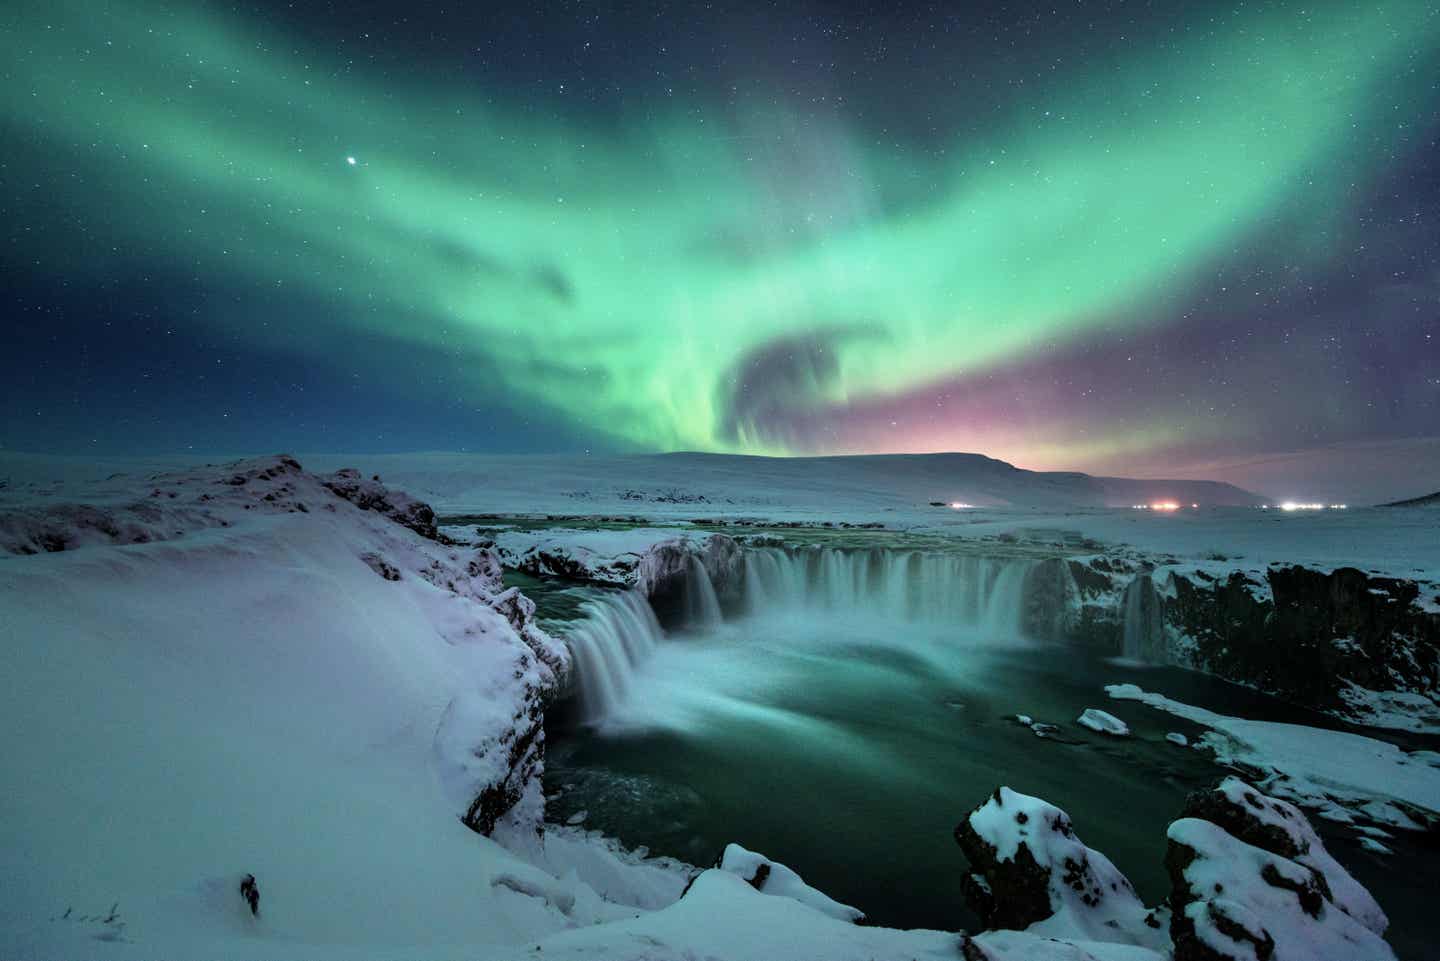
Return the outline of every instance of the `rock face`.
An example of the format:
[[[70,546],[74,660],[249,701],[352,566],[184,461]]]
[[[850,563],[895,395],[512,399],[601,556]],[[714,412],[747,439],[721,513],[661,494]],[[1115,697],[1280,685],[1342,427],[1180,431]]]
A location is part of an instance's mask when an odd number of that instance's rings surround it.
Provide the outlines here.
[[[1290,804],[1266,796],[1236,778],[1228,778],[1213,790],[1194,794],[1187,800],[1182,817],[1169,827],[1166,866],[1172,880],[1170,932],[1176,961],[1387,961],[1395,956],[1381,936],[1389,921],[1371,896],[1330,856],[1302,813]]]
[[[1175,596],[1164,605],[1167,626],[1192,642],[1182,658],[1191,666],[1301,703],[1346,712],[1347,681],[1373,691],[1397,691],[1432,696],[1440,693],[1440,616],[1417,605],[1419,591],[1416,582],[1370,575],[1350,567],[1326,573],[1295,566],[1270,568],[1267,574],[1268,591],[1255,591],[1255,584],[1239,573],[1211,582],[1177,576],[1173,581]]]
[[[1431,596],[1435,587],[1347,568],[1326,572],[1299,566],[1273,566],[1263,571],[1226,570],[1224,563],[1156,568],[1139,567],[1127,559],[1101,556],[1087,562],[1067,561],[1076,591],[1076,607],[1067,638],[1103,651],[1200,670],[1360,723],[1376,723],[1380,710],[1435,712],[1440,699],[1440,602]]]
[[[1155,924],[1128,881],[1103,854],[1088,848],[1078,839],[1065,812],[1045,801],[1001,787],[957,825],[954,837],[970,863],[971,873],[962,880],[962,892],[987,928],[1032,929],[1037,925],[1061,935],[1132,944],[1149,944],[1158,937]]]
[[[1039,561],[1027,574],[1022,597],[1021,624],[1026,633],[1032,637],[1049,639],[1069,636],[1077,630],[1079,625],[1079,605],[1074,602],[1080,591],[1073,574],[1071,561],[1056,557]]]
[[[710,534],[702,542],[684,538],[671,540],[655,545],[642,555],[636,569],[635,586],[645,594],[663,622],[672,619],[668,615],[694,608],[693,594],[700,586],[694,583],[701,575],[697,568],[702,568],[720,602],[732,601],[738,594],[743,574],[743,550],[735,540],[723,534]]]

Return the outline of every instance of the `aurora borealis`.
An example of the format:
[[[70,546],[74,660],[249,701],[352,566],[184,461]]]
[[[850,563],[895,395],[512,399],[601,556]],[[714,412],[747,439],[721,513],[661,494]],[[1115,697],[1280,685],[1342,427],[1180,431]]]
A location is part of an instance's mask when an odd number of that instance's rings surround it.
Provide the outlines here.
[[[975,450],[1033,468],[1152,473],[1358,445],[1428,443],[1440,422],[1440,15],[1432,3],[1384,0],[1371,4],[1196,5],[1157,12],[1120,4],[959,12],[804,5],[789,10],[581,5],[440,13],[380,2],[307,11],[279,4],[18,3],[3,13],[5,274],[18,280],[6,303],[16,345],[0,366],[9,386],[0,445],[79,452],[120,441],[154,449],[386,448],[715,450],[766,453]]]

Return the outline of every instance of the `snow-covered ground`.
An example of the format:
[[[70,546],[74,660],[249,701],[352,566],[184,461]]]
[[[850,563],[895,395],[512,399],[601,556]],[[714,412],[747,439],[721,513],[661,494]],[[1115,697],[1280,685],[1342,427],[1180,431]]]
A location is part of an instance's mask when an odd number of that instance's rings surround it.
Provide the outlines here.
[[[0,735],[7,789],[0,796],[0,843],[7,882],[0,903],[0,957],[535,958],[955,958],[956,934],[855,927],[784,866],[772,891],[742,876],[763,854],[737,853],[737,867],[694,874],[684,864],[641,859],[577,828],[536,833],[542,798],[526,759],[537,708],[565,668],[565,651],[533,623],[523,597],[502,589],[492,553],[425,537],[424,507],[359,475],[322,479],[278,458],[212,468],[148,461],[99,465],[6,455],[0,463],[0,609],[4,656]],[[526,552],[545,539],[598,565],[638,558],[693,516],[884,522],[889,528],[960,537],[1008,534],[1075,543],[1058,532],[1199,561],[1219,551],[1232,558],[1439,571],[1432,511],[1282,516],[1235,509],[1166,514],[1058,506],[979,510],[930,507],[925,477],[872,491],[858,478],[717,475],[700,491],[661,474],[630,477],[526,462],[525,474],[501,458],[486,473],[431,458],[372,458],[357,465],[449,512],[643,514],[656,522],[643,530],[497,535],[503,550]],[[1435,811],[1439,771],[1423,756],[1383,757],[1387,745],[1300,741],[1249,721],[1174,710],[1215,730],[1204,742],[1233,760],[1286,773],[1288,782],[1334,795],[1382,776],[1386,787],[1344,796],[1375,820],[1397,825],[1406,805]],[[996,932],[976,938],[978,957],[1154,961],[1152,947],[1094,942],[1089,928],[1057,922],[1042,933]],[[513,788],[519,802],[487,839],[461,823],[478,794],[493,786]],[[245,874],[258,878],[261,913],[252,918],[237,891]]]
[[[1143,554],[1258,571],[1273,563],[1301,564],[1325,571],[1341,566],[1440,583],[1440,512],[1422,508],[1364,508],[1292,512],[1213,506],[1214,500],[1172,497],[1182,508],[1174,511],[1133,510],[1128,505],[1150,500],[1085,501],[1096,488],[1072,475],[1033,474],[973,455],[822,459],[755,458],[723,455],[666,455],[617,457],[438,454],[320,455],[301,458],[309,469],[327,471],[354,466],[430,504],[440,515],[479,514],[592,517],[643,517],[660,526],[705,519],[755,518],[775,522],[881,523],[891,530],[967,539],[1012,534],[1039,541],[1092,541],[1107,546],[1128,545]],[[195,465],[197,458],[80,459],[0,452],[0,507],[50,497],[92,500],[129,487],[151,473]],[[978,505],[955,509],[951,502]]]
[[[675,862],[640,859],[576,828],[536,833],[541,800],[534,772],[522,767],[536,699],[554,684],[566,655],[530,621],[528,603],[500,585],[493,554],[428,538],[424,506],[355,474],[319,478],[282,457],[160,475],[138,472],[40,489],[8,487],[0,511],[0,627],[5,649],[0,723],[7,790],[0,794],[0,840],[6,882],[0,904],[0,958],[428,958],[952,958],[955,934],[856,928],[795,875],[777,864],[772,894],[725,870],[707,871],[677,900],[693,871]],[[477,793],[515,776],[519,802],[487,839],[461,823]],[[1086,957],[1072,948],[1017,936],[1024,957]],[[259,882],[259,915],[252,917],[239,892],[247,874]],[[1137,955],[1101,945],[1092,956],[1117,961]]]

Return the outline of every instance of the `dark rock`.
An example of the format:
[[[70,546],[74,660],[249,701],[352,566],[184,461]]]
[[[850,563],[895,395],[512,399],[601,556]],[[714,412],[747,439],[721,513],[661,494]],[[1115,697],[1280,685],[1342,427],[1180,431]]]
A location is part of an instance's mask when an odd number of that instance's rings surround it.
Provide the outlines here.
[[[377,481],[364,479],[354,468],[345,468],[321,479],[321,483],[333,493],[363,509],[381,514],[431,540],[440,540],[434,512],[429,505],[396,491],[391,491]]]
[[[253,874],[246,874],[242,880],[239,889],[242,897],[248,905],[253,916],[258,916],[258,907],[260,895],[257,882]]]
[[[1241,571],[1210,585],[1175,576],[1175,597],[1165,604],[1165,620],[1172,630],[1193,640],[1193,649],[1184,657],[1189,665],[1308,706],[1354,715],[1356,709],[1345,701],[1349,681],[1368,689],[1440,696],[1440,614],[1426,612],[1416,603],[1420,591],[1414,581],[1374,576],[1350,567],[1325,573],[1298,566],[1269,568],[1267,575],[1270,599]]]
[[[376,573],[387,581],[398,581],[402,578],[399,569],[389,563],[377,554],[373,553],[361,554],[361,559]]]

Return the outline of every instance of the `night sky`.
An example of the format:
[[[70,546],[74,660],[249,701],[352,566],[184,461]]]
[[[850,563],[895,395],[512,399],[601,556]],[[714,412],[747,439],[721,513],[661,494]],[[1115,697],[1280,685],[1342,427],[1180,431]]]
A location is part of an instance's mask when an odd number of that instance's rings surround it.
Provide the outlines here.
[[[387,2],[239,4],[10,0],[0,13],[1,449],[59,453],[715,450],[773,454],[975,450],[1031,468],[1220,477],[1260,488],[1405,495],[1440,488],[1440,8],[1433,3],[697,4]]]

